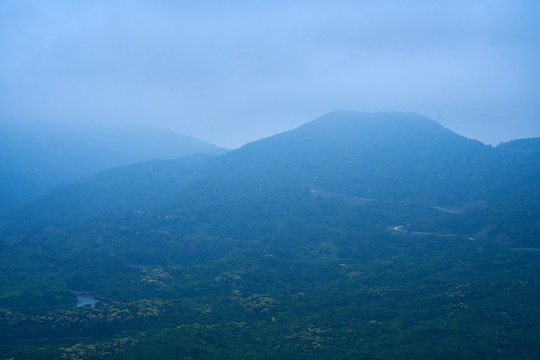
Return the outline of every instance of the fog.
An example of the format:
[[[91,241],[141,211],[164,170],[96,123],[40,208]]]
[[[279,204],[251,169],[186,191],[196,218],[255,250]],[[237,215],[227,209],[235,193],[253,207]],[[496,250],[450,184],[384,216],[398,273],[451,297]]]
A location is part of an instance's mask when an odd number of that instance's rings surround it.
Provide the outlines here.
[[[304,1],[256,3],[245,1],[218,2],[152,1],[20,1],[2,0],[0,5],[0,121],[16,119],[60,123],[132,123],[165,127],[225,147],[234,148],[254,140],[296,127],[324,113],[337,109],[368,111],[414,111],[432,118],[462,135],[492,144],[516,138],[540,136],[540,48],[540,3],[536,1],[340,1],[334,2]]]

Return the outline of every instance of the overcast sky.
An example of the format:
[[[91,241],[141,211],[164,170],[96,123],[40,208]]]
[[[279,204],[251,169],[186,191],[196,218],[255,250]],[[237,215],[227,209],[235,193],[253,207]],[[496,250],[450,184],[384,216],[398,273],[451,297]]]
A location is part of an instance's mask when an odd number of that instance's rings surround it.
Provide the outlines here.
[[[168,128],[229,148],[296,127],[324,113],[338,109],[369,111],[414,111],[438,120],[445,126],[465,136],[493,144],[515,138],[540,136],[540,0],[366,1],[259,1],[87,0],[0,0],[0,119],[31,119],[35,121],[87,122],[92,121],[150,124]]]

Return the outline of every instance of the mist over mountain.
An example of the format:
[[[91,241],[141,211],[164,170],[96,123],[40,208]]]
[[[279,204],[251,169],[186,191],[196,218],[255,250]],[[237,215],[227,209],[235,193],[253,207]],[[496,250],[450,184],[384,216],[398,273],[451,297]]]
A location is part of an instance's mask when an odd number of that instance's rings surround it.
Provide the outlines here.
[[[433,120],[412,113],[365,113],[350,111],[336,111],[320,117],[296,129],[255,142],[210,161],[208,177],[192,183],[168,205],[172,209],[191,201],[194,193],[199,207],[206,203],[211,207],[222,202],[226,208],[237,202],[237,209],[251,214],[251,221],[269,216],[268,211],[279,213],[288,208],[283,203],[311,195],[362,203],[383,203],[398,207],[408,204],[451,209],[466,216],[446,218],[454,224],[437,222],[431,228],[449,227],[447,231],[473,234],[492,231],[494,236],[512,234],[513,241],[537,245],[536,236],[540,234],[540,208],[535,202],[540,196],[540,186],[536,180],[540,171],[540,160],[531,153],[507,152],[461,136],[443,127]],[[501,226],[513,222],[521,223],[521,227]],[[233,216],[234,210],[225,210],[226,216]],[[527,228],[527,236],[520,231]],[[284,218],[290,215],[284,211]]]
[[[198,153],[223,154],[226,150],[197,139],[164,129],[137,126],[105,125],[84,126],[64,124],[46,125],[38,122],[18,121],[3,121],[0,127],[0,210],[29,201],[45,191],[61,184],[72,182],[84,177],[88,177],[112,167],[157,159],[174,159],[185,155]]]
[[[540,360],[540,1],[398,1],[131,1],[0,0],[0,360],[305,360]]]
[[[290,131],[266,138],[220,155],[191,155],[173,160],[157,160],[116,167],[79,181],[57,187],[2,217],[0,239],[0,305],[4,322],[0,324],[0,348],[5,354],[55,358],[69,354],[88,353],[108,359],[141,359],[149,356],[191,358],[203,354],[208,359],[245,358],[245,354],[262,354],[260,358],[371,358],[375,359],[436,358],[535,358],[538,329],[540,222],[540,159],[533,150],[537,140],[521,140],[494,147],[460,136],[430,119],[413,113],[334,111]],[[31,307],[67,306],[76,300],[75,290],[85,290],[111,303],[97,308],[42,310],[46,315],[33,315]],[[18,339],[34,340],[47,334],[65,346],[23,347]],[[81,337],[71,348],[65,340]]]
[[[191,204],[213,213],[217,205],[225,208],[237,206],[243,213],[248,207],[253,218],[264,216],[258,206],[259,202],[265,203],[267,211],[275,204],[311,194],[400,204],[411,203],[427,206],[449,207],[461,211],[503,207],[509,202],[529,202],[540,194],[540,190],[535,177],[540,171],[539,161],[530,152],[516,151],[501,151],[502,146],[495,148],[456,134],[430,119],[416,114],[392,112],[382,113],[366,113],[351,111],[336,111],[320,117],[296,129],[248,144],[239,149],[220,156],[189,157],[173,161],[156,161],[112,169],[97,176],[57,188],[9,215],[15,222],[29,219],[35,224],[72,222],[96,216],[135,210],[182,211]],[[227,210],[224,214],[231,217],[234,212]],[[533,223],[536,215],[526,217]],[[273,210],[280,212],[280,205]]]
[[[12,219],[19,224],[40,224],[44,225],[54,223],[77,222],[98,216],[150,208],[165,201],[170,197],[176,194],[186,183],[195,178],[201,177],[204,173],[204,164],[218,155],[200,154],[184,156],[175,160],[155,160],[116,167],[73,183],[58,186],[46,192],[38,198],[7,213],[7,219]]]
[[[302,177],[304,181],[331,191],[343,192],[367,198],[394,199],[404,200],[408,198],[448,204],[457,201],[467,201],[466,196],[475,197],[472,193],[479,190],[472,182],[477,178],[482,177],[495,170],[491,167],[498,159],[492,148],[454,133],[430,119],[416,114],[404,113],[363,113],[351,111],[336,111],[323,116],[294,130],[252,143],[215,161],[217,166],[264,172],[266,176],[282,178],[284,173],[293,177]]]

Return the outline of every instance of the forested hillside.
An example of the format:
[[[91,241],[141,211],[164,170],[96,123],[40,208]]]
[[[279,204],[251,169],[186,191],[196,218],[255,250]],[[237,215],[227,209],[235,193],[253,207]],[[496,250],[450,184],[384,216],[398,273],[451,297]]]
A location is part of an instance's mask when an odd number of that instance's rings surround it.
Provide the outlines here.
[[[174,159],[191,154],[205,153],[212,154],[223,154],[226,150],[205,142],[170,130],[137,126],[105,125],[87,125],[53,124],[45,125],[37,122],[3,119],[0,123],[0,211],[32,200],[44,192],[56,186],[73,182],[85,177],[89,177],[115,166],[128,165],[137,162],[144,162],[156,159]]]
[[[220,156],[193,156],[171,161],[155,161],[112,169],[81,182],[59,187],[2,218],[0,262],[0,357],[20,359],[143,359],[150,358],[267,359],[300,358],[351,359],[464,359],[534,359],[540,356],[538,345],[539,330],[540,183],[540,159],[535,152],[494,148],[456,134],[425,117],[407,113],[363,113],[338,110],[293,130],[258,141]],[[109,304],[75,309],[76,291],[91,292]]]

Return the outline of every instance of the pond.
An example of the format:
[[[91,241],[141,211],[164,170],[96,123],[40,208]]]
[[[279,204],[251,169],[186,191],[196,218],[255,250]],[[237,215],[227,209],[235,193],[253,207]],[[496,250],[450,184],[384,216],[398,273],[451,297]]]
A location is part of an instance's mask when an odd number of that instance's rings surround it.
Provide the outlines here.
[[[99,299],[95,297],[95,294],[91,292],[75,292],[78,302],[76,306],[77,307],[83,307],[89,304],[92,308],[93,307],[99,302],[105,305],[108,305],[108,302]]]

